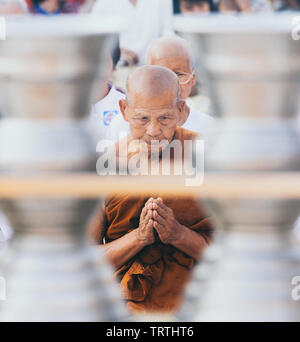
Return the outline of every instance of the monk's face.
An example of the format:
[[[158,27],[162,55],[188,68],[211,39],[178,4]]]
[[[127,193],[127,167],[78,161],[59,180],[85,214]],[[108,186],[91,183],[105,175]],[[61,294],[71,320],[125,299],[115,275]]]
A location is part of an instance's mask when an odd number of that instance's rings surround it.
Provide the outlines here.
[[[152,64],[157,65],[163,66],[173,71],[178,77],[180,82],[181,92],[181,99],[184,100],[189,97],[196,82],[195,76],[191,67],[189,59],[185,57],[169,57],[165,58],[161,58],[153,61]]]
[[[133,139],[140,139],[146,142],[150,147],[151,141],[155,144],[158,141],[167,140],[171,142],[175,133],[177,124],[182,120],[184,108],[184,103],[181,101],[177,102],[173,91],[155,97],[147,96],[143,93],[137,94],[131,94],[128,97],[129,100],[120,100],[120,106],[124,119],[129,123]]]

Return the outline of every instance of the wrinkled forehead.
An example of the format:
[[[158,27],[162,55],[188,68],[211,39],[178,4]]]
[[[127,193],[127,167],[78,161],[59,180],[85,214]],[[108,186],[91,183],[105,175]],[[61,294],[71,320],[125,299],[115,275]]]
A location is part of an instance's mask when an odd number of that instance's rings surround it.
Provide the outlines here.
[[[150,118],[156,119],[162,116],[172,117],[172,118],[177,116],[178,114],[176,108],[172,107],[156,107],[153,106],[149,107],[137,107],[131,108],[131,110],[129,114],[129,117],[136,118],[147,116],[148,118],[152,117]]]
[[[171,57],[165,57],[152,59],[152,64],[154,65],[158,65],[163,66],[173,71],[174,72],[180,72],[178,71],[185,72],[192,72],[192,63],[190,62],[190,58],[183,56],[173,56]]]
[[[168,89],[166,89],[159,94],[152,94],[142,89],[138,91],[131,90],[127,92],[127,96],[126,97],[128,106],[134,109],[138,108],[142,108],[152,110],[164,108],[176,108],[178,101],[178,89],[175,87],[171,87]]]

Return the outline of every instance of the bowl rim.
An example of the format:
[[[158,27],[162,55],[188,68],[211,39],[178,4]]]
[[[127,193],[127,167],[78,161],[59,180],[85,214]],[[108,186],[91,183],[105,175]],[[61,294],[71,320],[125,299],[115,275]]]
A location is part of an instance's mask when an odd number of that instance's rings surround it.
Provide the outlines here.
[[[5,16],[6,35],[6,39],[20,37],[52,37],[81,36],[89,36],[114,33],[118,33],[126,28],[128,25],[126,18],[117,15],[112,18],[104,17],[100,18],[96,16],[87,14],[64,14],[54,17],[21,15],[17,16]]]
[[[272,13],[264,14],[266,13],[244,14],[230,14],[232,15],[224,14],[194,15],[175,15],[173,18],[173,28],[177,31],[184,33],[198,33],[212,34],[216,33],[221,34],[235,33],[233,34],[258,33],[272,33],[276,34],[281,33],[287,33],[291,34],[295,19],[300,16],[295,12],[288,12],[286,13]]]

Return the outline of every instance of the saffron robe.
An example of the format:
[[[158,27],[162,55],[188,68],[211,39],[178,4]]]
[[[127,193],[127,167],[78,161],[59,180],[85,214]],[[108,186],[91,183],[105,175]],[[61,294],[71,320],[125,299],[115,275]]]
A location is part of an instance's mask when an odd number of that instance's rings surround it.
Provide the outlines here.
[[[156,311],[171,312],[179,308],[185,286],[195,263],[193,258],[171,245],[164,245],[157,236],[155,243],[146,247],[142,250],[134,257],[116,271],[116,275],[120,281],[124,298],[127,300],[129,309],[135,312],[143,312]],[[140,214],[149,197],[135,197],[123,195],[125,196],[114,196],[106,200],[105,207],[105,244],[120,238],[126,234],[139,227]],[[167,198],[158,192],[153,194],[154,198],[161,197],[165,205],[172,209],[178,222],[199,234],[209,243],[213,234],[213,224],[206,211],[201,204],[196,198],[178,197]],[[178,126],[173,139],[187,140],[194,139],[197,135]]]

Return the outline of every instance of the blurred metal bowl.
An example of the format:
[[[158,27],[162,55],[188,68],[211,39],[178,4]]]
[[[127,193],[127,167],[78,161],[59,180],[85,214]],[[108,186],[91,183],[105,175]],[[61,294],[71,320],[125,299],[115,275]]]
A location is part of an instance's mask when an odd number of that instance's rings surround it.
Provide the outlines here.
[[[275,15],[268,15],[191,17],[178,17],[175,21],[175,28],[193,44],[202,83],[206,86],[213,105],[213,113],[219,118],[206,143],[206,171],[224,173],[280,171],[300,171],[300,154],[299,133],[296,129],[295,121],[299,108],[300,72],[300,44],[292,39],[292,15]],[[187,317],[192,306],[194,314],[192,319],[210,321],[300,321],[299,304],[291,299],[291,280],[299,271],[299,261],[290,254],[289,233],[300,209],[300,202],[267,197],[262,199],[210,200],[209,205],[213,211],[221,227],[227,234],[217,243],[217,256],[212,263],[209,256],[204,256],[203,263],[198,266],[187,294],[185,305],[179,315],[181,319]]]
[[[87,16],[62,16],[47,18],[34,17],[11,18],[7,20],[7,41],[0,41],[0,100],[4,118],[0,120],[0,173],[9,174],[28,175],[34,177],[38,174],[61,173],[67,177],[69,172],[83,172],[96,170],[96,148],[93,143],[84,118],[88,114],[94,91],[99,92],[108,60],[108,43],[122,26],[120,22],[98,21]],[[101,321],[124,319],[127,314],[122,303],[120,293],[114,282],[112,272],[100,250],[95,255],[86,242],[86,224],[98,201],[94,200],[63,198],[41,199],[23,198],[25,199],[1,199],[0,204],[15,229],[14,237],[0,261],[0,270],[7,282],[7,299],[0,309],[0,320],[7,321]]]

